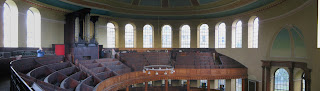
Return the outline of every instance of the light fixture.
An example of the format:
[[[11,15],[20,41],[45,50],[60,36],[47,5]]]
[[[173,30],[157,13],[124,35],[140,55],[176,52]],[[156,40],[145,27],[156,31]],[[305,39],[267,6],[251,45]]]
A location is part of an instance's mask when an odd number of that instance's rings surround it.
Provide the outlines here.
[[[173,67],[169,65],[147,65],[149,66],[144,66],[143,73],[146,73],[147,70],[148,74],[152,74],[150,73],[151,71],[155,72],[155,75],[159,75],[159,72],[164,72],[164,76],[165,75],[169,74],[166,72],[170,72],[172,74],[175,72],[174,67]],[[166,69],[163,69],[164,68]]]

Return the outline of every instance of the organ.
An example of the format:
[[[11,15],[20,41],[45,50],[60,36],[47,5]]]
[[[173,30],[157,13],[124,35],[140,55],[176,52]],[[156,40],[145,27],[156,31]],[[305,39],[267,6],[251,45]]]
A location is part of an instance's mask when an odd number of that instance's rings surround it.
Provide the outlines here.
[[[97,16],[91,16],[90,14],[90,10],[92,9],[86,8],[67,14],[66,15],[66,21],[64,33],[64,37],[65,41],[64,40],[65,48],[65,55],[67,56],[71,56],[74,60],[97,59],[99,58],[99,52],[98,54],[99,47],[95,37],[96,32],[95,28],[95,24],[99,17]]]

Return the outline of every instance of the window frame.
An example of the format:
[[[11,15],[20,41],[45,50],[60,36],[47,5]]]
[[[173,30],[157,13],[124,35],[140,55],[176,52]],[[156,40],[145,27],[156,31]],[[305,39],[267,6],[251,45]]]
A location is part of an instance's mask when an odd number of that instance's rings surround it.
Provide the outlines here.
[[[19,34],[18,27],[18,10],[17,6],[15,2],[11,0],[6,0],[3,4],[2,8],[3,8],[2,16],[3,20],[2,19],[3,25],[3,47],[16,48],[18,48],[19,44],[19,37],[18,32]],[[9,10],[7,11],[9,12],[5,12],[5,9]],[[6,14],[8,15],[5,15]]]
[[[172,27],[169,25],[164,25],[163,27],[162,25],[161,32],[161,47],[164,48],[172,48]],[[164,41],[164,37],[166,36],[169,36],[169,40],[168,41]],[[168,31],[164,29],[167,27],[169,28]],[[164,30],[166,33],[167,34],[169,35],[164,35]]]
[[[226,23],[222,22],[221,22],[216,25],[215,36],[216,34],[215,39],[215,48],[226,48],[226,30],[227,32],[226,28],[226,26],[227,28]],[[220,28],[223,27],[225,28]],[[225,26],[222,26],[223,25]]]
[[[190,48],[191,46],[191,29],[189,25],[182,25],[182,27],[180,29],[180,48]]]
[[[110,22],[108,22],[107,25],[107,32],[106,30],[107,34],[107,48],[116,48],[116,27],[114,23]],[[110,38],[111,38],[114,37],[114,40],[111,41]],[[109,28],[109,24],[111,26],[111,23],[113,27],[110,27]],[[109,34],[109,33],[113,33],[114,34]],[[115,41],[114,42],[114,43],[111,42]],[[112,45],[113,44],[115,45]]]
[[[260,20],[259,17],[255,16],[253,16],[249,19],[248,26],[248,48],[258,48],[259,46],[259,27],[260,23],[259,25]],[[257,23],[256,21],[257,19]]]
[[[153,48],[153,43],[154,39],[153,36],[154,38],[154,33],[152,25],[148,24],[146,24],[143,28],[143,48]],[[149,42],[148,43],[150,42],[150,44],[144,44],[148,41],[145,37],[147,37],[147,36],[151,38],[151,42],[149,38]],[[149,27],[150,29],[151,30],[146,30],[146,27]],[[149,35],[148,35],[144,33],[149,33]]]
[[[232,48],[242,48],[242,43],[243,45],[242,41],[243,37],[242,39],[243,31],[243,27],[242,26],[243,24],[241,20],[238,20],[234,21],[234,22],[232,26]],[[241,25],[238,25],[239,24]]]
[[[27,28],[27,47],[30,48],[40,48],[41,46],[41,42],[42,44],[41,39],[41,15],[38,9],[34,8],[35,7],[30,7],[27,11],[27,18],[26,22]],[[31,17],[32,23],[34,25],[29,25],[31,21],[30,20]],[[31,15],[33,16],[28,16]]]
[[[287,91],[289,91],[289,81],[290,77],[289,79],[289,74],[287,70],[283,68],[277,68],[279,69],[275,70],[274,75],[273,88],[274,91],[276,90],[276,83],[277,79],[276,81],[277,74],[276,76],[277,72],[277,71],[282,70],[288,74],[286,74],[288,78],[288,80],[287,82],[284,82],[288,84],[287,86],[287,88],[288,86]],[[283,83],[282,81],[281,83]],[[285,90],[286,90],[286,89],[285,88]]]
[[[198,48],[209,48],[209,28],[208,24],[201,24],[199,27],[199,29],[198,34],[199,32],[198,37]],[[206,41],[202,42],[203,41],[202,37],[203,39],[203,36],[205,36],[205,40]]]

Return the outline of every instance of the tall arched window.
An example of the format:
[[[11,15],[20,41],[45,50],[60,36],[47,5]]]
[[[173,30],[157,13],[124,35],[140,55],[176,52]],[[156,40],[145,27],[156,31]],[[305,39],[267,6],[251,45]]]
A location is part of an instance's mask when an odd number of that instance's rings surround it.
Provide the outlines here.
[[[242,79],[236,79],[236,91],[242,91]]]
[[[232,48],[241,48],[242,46],[242,22],[239,20],[237,21],[233,24],[232,35]]]
[[[289,75],[287,71],[285,69],[281,68],[279,69],[275,72],[275,75],[274,82],[275,80],[274,85],[274,91],[289,91]]]
[[[3,31],[4,29],[3,34],[3,41],[4,47],[18,47],[18,26],[17,28],[18,24],[18,10],[16,4],[11,0],[6,0],[3,6]]]
[[[161,31],[162,35],[162,39],[161,37],[162,41],[162,48],[171,48],[172,44],[172,30],[170,26],[168,25],[164,25],[162,28],[162,33]]]
[[[116,38],[115,35],[116,37],[115,32],[115,25],[112,23],[107,23],[107,48],[115,48],[116,40],[115,42]]]
[[[305,74],[302,74],[301,87],[301,91],[306,91],[305,88]]]
[[[41,16],[39,11],[35,8],[31,7],[27,12],[27,47],[34,47],[36,48],[41,47]]]
[[[153,46],[153,30],[151,25],[145,25],[143,28],[143,48],[152,48]]]
[[[215,48],[226,48],[226,27],[225,23],[221,23],[217,26],[216,27],[216,31],[215,29],[216,33],[214,34],[216,35],[215,39],[216,37],[215,42]]]
[[[199,29],[200,29],[199,32],[199,48],[208,48],[209,46],[209,26],[206,24],[202,24]]]
[[[254,16],[250,18],[248,26],[249,27],[248,32],[248,48],[258,48],[258,40],[259,26],[259,21],[258,17]]]
[[[180,40],[181,48],[190,48],[190,37],[191,37],[190,33],[190,29],[189,25],[183,25],[181,28],[180,34],[182,34],[180,36]]]
[[[134,35],[135,37],[134,33],[134,29],[133,25],[129,24],[126,24],[125,29],[125,47],[128,48],[134,48]]]

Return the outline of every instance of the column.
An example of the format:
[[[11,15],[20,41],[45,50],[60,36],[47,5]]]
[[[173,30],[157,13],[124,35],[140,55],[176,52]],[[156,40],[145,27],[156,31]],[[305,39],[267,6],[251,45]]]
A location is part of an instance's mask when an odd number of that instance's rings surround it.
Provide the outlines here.
[[[310,80],[311,76],[310,78],[311,73],[310,75],[310,71],[307,67],[305,71],[304,69],[305,75],[305,85],[306,91],[311,91],[310,87],[311,79]]]
[[[266,91],[270,91],[270,67],[266,67],[266,81],[265,79],[266,83]]]
[[[210,91],[210,80],[207,80],[207,91]]]
[[[187,80],[187,91],[191,91],[190,88],[190,80]]]
[[[126,91],[129,91],[129,86],[127,86],[126,89]]]
[[[262,66],[262,91],[265,91],[264,86],[265,88],[265,68],[266,67]]]
[[[224,84],[225,91],[231,91],[231,87],[232,89],[231,84],[231,79],[225,79],[225,86]],[[245,89],[244,91],[246,91]]]
[[[242,91],[248,91],[248,78],[243,78],[242,81]]]
[[[165,91],[168,91],[168,80],[165,80]]]
[[[289,68],[289,91],[294,91],[294,87],[293,89],[294,86],[293,75],[293,69],[295,68],[291,67],[293,68]]]
[[[145,84],[145,91],[149,90],[148,89],[148,82],[144,82]]]

